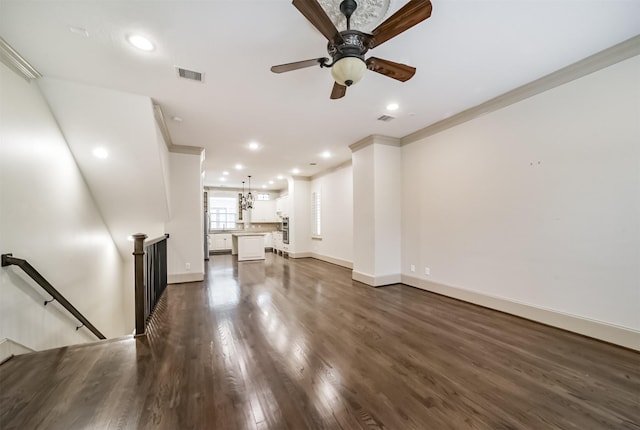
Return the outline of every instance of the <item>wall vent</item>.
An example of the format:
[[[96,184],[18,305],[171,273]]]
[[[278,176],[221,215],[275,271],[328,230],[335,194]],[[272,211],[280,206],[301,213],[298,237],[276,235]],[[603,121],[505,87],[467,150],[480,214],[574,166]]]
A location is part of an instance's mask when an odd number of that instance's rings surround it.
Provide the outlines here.
[[[387,115],[383,115],[378,118],[377,119],[377,120],[387,122],[391,121],[395,119],[395,117]]]
[[[204,78],[204,73],[199,72],[187,69],[177,66],[176,67],[177,73],[180,78],[182,78],[192,80],[199,82],[203,82]]]

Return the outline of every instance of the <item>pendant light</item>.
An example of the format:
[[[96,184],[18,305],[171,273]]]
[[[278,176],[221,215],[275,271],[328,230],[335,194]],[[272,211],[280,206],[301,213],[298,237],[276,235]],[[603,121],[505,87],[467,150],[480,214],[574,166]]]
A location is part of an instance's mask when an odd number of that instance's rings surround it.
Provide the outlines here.
[[[243,211],[247,209],[247,204],[246,200],[244,187],[245,181],[242,181],[242,193],[240,196],[240,207],[241,211]]]
[[[245,181],[242,181],[242,193],[240,197],[240,204],[241,210],[245,210],[252,209],[253,207],[254,202],[255,198],[251,192],[250,183],[251,176],[249,174],[248,179],[249,177],[249,183],[248,192],[249,193],[245,194],[245,189],[244,187]]]
[[[246,197],[246,204],[248,209],[252,209],[253,208],[254,198],[253,194],[251,192],[250,182],[251,180],[251,175],[248,176],[249,180],[248,193]]]

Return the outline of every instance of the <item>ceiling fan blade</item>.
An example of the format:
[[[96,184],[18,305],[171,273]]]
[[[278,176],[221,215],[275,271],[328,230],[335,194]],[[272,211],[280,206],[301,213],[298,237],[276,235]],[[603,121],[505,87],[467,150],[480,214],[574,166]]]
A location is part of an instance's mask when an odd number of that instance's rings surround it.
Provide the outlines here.
[[[412,78],[416,72],[415,68],[407,65],[390,61],[374,57],[371,57],[365,61],[368,69],[400,81],[404,82]]]
[[[323,58],[319,58],[301,61],[290,63],[273,66],[271,67],[271,71],[275,73],[282,73],[299,69],[314,66],[321,65],[327,62],[328,58],[321,57]]]
[[[339,84],[335,81],[334,84],[331,94],[330,99],[339,99],[345,96],[347,87]]]
[[[371,48],[378,46],[412,27],[428,18],[431,15],[432,7],[430,0],[410,0],[408,3],[372,31],[373,39],[372,37],[373,44]]]
[[[307,19],[318,30],[330,41],[342,41],[342,37],[331,20],[327,15],[319,3],[315,0],[293,0],[293,4]]]

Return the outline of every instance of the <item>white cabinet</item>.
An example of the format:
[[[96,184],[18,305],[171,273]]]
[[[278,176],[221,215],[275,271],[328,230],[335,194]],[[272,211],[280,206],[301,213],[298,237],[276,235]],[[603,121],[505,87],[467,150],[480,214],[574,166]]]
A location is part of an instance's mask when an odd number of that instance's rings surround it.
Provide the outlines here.
[[[265,245],[264,243],[265,248],[272,248],[273,246],[273,235],[272,233],[268,233],[266,234],[265,235]]]
[[[282,232],[278,231],[279,232],[273,232],[273,248],[278,254],[283,255],[288,254],[289,252],[289,244],[285,244],[283,241]]]
[[[284,217],[288,216],[289,212],[289,199],[287,195],[286,195],[276,199],[276,203],[275,207],[276,213],[278,217]]]
[[[232,246],[231,234],[225,233],[218,233],[213,235],[213,241],[212,246],[210,249],[214,251],[231,250]]]
[[[277,222],[276,211],[276,201],[270,200],[266,200],[264,201],[255,201],[253,207],[251,215],[251,223],[268,222]]]
[[[238,256],[238,261],[257,260],[264,260],[265,258],[264,238],[265,234],[263,233],[240,233],[232,235],[232,254]]]

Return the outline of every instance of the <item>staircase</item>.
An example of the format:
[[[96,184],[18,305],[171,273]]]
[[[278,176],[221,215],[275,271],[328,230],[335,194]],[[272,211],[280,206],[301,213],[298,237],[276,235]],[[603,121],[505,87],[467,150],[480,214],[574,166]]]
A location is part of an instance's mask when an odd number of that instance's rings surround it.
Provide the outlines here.
[[[147,360],[131,359],[140,350],[144,350],[143,341],[129,336],[121,338],[30,353],[13,357],[0,366],[0,379],[2,387],[0,398],[0,427],[5,430],[12,429],[42,429],[110,428],[136,428],[135,424],[126,420],[125,414],[113,415],[113,408],[124,411],[135,406],[135,391],[128,389],[128,384],[134,384],[141,372],[141,368]],[[130,396],[123,396],[126,391]]]

